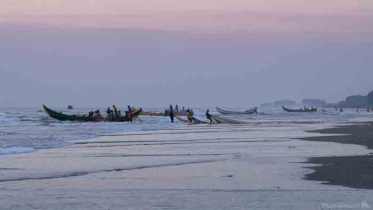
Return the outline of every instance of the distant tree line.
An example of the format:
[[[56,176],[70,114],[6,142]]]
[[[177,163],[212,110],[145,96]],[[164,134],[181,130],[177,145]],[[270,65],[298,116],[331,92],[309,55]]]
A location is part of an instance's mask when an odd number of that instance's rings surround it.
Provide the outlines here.
[[[335,104],[329,104],[326,106],[331,107],[337,107],[356,108],[362,108],[373,107],[373,91],[371,91],[367,96],[357,95],[348,96],[345,100]]]

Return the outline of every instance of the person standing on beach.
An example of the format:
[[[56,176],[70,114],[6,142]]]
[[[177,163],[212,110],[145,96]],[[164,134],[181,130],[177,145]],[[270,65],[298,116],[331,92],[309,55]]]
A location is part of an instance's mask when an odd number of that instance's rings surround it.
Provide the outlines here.
[[[191,109],[187,109],[186,112],[186,116],[189,122],[192,123],[193,123],[193,115],[190,110]]]
[[[171,104],[169,108],[171,123],[175,122],[174,121],[174,113],[172,105]]]
[[[114,103],[113,108],[114,114],[114,118],[117,119],[118,117],[118,111],[116,106],[115,105]]]
[[[107,120],[111,120],[110,119],[111,110],[109,106],[107,110],[106,109],[107,116]]]
[[[209,112],[209,110],[207,110],[206,113],[206,117],[210,122],[211,125],[213,121],[212,122],[212,118]]]
[[[115,115],[113,110],[111,110],[110,113],[110,121],[115,121]]]
[[[133,119],[133,111],[130,105],[128,105],[127,109],[128,107],[128,116],[131,122],[134,122],[132,121]]]

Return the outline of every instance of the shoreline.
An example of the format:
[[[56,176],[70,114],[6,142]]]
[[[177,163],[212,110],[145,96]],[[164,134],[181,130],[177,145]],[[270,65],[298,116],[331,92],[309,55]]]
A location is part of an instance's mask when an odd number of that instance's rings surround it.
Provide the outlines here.
[[[94,139],[82,141],[67,147],[41,150],[35,152],[3,156],[0,160],[0,194],[2,199],[2,209],[14,209],[27,210],[31,208],[38,209],[162,209],[256,209],[269,209],[303,209],[310,210],[317,209],[325,203],[339,203],[342,197],[347,204],[365,201],[373,204],[372,190],[358,190],[340,186],[324,185],[320,182],[307,180],[302,177],[314,170],[306,168],[311,165],[304,163],[308,157],[343,156],[365,155],[371,151],[360,145],[351,145],[327,142],[314,142],[300,140],[304,137],[321,136],[326,134],[307,133],[306,130],[330,128],[332,124],[309,124],[307,125],[270,126],[259,127],[245,126],[189,126],[182,129],[169,131],[141,131],[123,135],[102,136]]]
[[[315,171],[306,175],[304,179],[308,180],[319,181],[326,185],[335,185],[349,187],[359,189],[373,189],[373,153],[369,153],[368,155],[354,156],[342,156],[320,157],[310,157],[306,163],[314,164],[318,164],[318,166],[304,167],[313,170]],[[330,134],[346,134],[342,136],[324,136],[301,138],[302,140],[318,142],[329,142],[345,144],[360,145],[367,147],[369,149],[373,149],[373,122],[369,122],[365,123],[354,123],[351,125],[346,125],[334,128],[331,128],[320,130],[307,131],[311,133]]]

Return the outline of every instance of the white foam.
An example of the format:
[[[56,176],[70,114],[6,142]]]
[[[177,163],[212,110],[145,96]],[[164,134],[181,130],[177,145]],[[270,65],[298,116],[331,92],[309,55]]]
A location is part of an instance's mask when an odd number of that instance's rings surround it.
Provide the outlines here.
[[[0,148],[0,155],[12,154],[27,153],[35,151],[35,149],[34,148],[20,147],[9,147],[7,148]]]

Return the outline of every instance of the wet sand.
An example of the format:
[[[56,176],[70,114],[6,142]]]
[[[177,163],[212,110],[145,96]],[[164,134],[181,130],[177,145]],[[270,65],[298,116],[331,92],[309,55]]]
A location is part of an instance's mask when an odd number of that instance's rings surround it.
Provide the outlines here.
[[[373,189],[373,152],[368,155],[358,156],[348,156],[342,157],[338,156],[330,157],[314,157],[309,159],[308,163],[317,164],[321,164],[321,166],[308,167],[315,170],[313,173],[306,175],[306,179],[311,180],[323,181],[325,184],[332,185],[337,185],[355,188],[366,189]],[[347,134],[343,136],[324,136],[303,138],[305,140],[319,142],[332,142],[346,144],[352,144],[363,145],[370,149],[373,149],[373,123],[355,124],[322,130],[315,130],[310,132],[316,133],[329,134]]]
[[[232,209],[242,210],[251,209],[303,209],[310,210],[319,209],[324,204],[343,202],[347,204],[354,204],[364,201],[373,204],[373,190],[358,190],[341,186],[324,185],[320,182],[303,179],[306,174],[311,174],[313,170],[305,167],[313,165],[304,163],[308,157],[349,156],[366,155],[372,151],[359,145],[340,144],[331,142],[305,141],[299,139],[304,137],[328,135],[308,132],[304,130],[313,130],[329,127],[321,124],[285,124],[287,125],[251,126],[210,125],[188,126],[178,130],[147,131],[135,132],[118,135],[104,136],[95,139],[79,141],[69,147],[41,150],[31,153],[0,156],[0,209],[8,210],[51,209],[55,210],[70,209],[84,210],[89,209],[105,210],[110,209],[199,209],[203,210]]]

